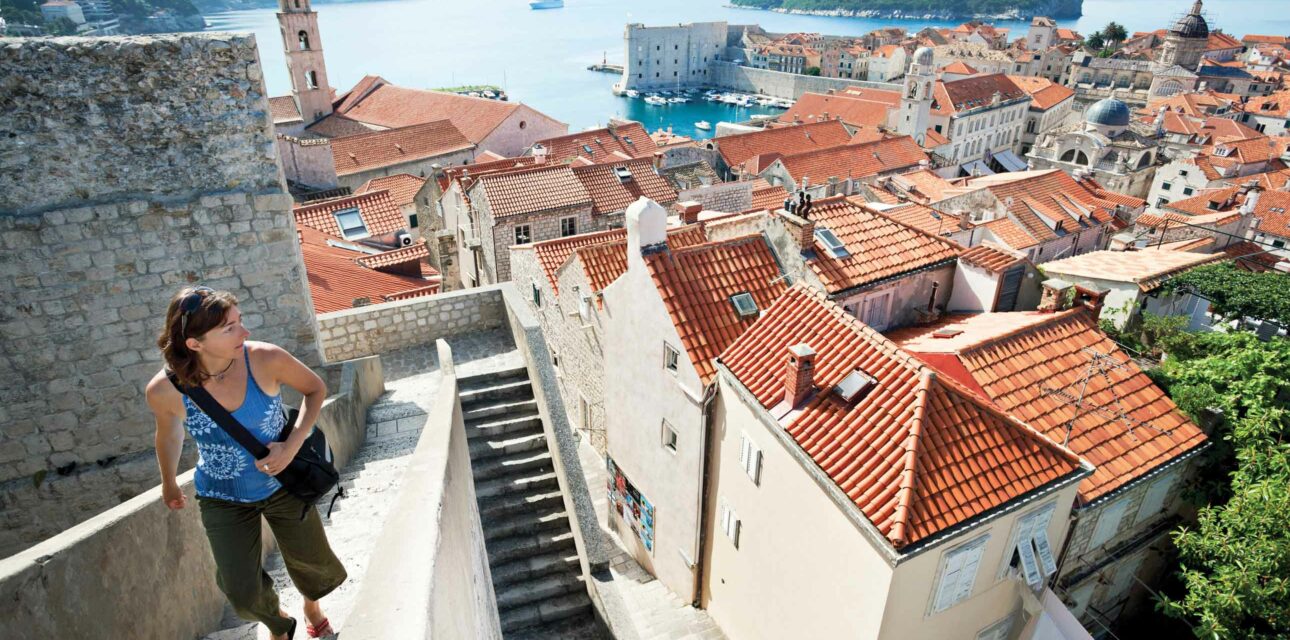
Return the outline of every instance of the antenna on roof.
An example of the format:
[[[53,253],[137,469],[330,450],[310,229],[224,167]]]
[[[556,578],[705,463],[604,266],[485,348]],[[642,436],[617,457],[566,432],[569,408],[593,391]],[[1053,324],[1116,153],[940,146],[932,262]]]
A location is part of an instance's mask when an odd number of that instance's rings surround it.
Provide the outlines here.
[[[1074,407],[1075,411],[1065,425],[1065,433],[1062,445],[1067,446],[1076,420],[1084,414],[1080,410],[1087,408],[1088,412],[1113,421],[1119,421],[1128,426],[1130,435],[1136,440],[1135,427],[1146,427],[1167,435],[1173,430],[1165,430],[1129,416],[1121,401],[1121,396],[1115,392],[1115,384],[1108,375],[1110,371],[1124,369],[1128,362],[1118,362],[1112,354],[1103,354],[1090,347],[1085,347],[1081,349],[1091,357],[1080,383],[1080,390],[1077,396],[1063,390],[1041,385],[1044,395],[1055,395]],[[1115,410],[1102,406],[1090,406],[1085,404],[1089,380],[1096,375],[1100,376],[1106,384],[1105,391],[1113,393]]]

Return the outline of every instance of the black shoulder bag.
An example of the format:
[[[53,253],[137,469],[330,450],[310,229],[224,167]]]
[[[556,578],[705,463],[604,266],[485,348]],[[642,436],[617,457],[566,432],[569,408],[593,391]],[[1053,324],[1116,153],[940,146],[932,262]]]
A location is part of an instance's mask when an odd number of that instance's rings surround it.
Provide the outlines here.
[[[340,475],[333,462],[334,458],[323,431],[315,428],[302,445],[295,457],[284,469],[274,476],[288,492],[306,503],[300,517],[303,521],[309,508],[334,488],[336,493],[332,500],[327,513],[329,518],[337,498],[343,496],[343,488],[338,487]],[[208,391],[201,387],[191,388],[181,386],[176,375],[168,372],[169,379],[178,390],[189,397],[231,437],[257,460],[267,457],[270,453],[269,449],[254,436],[225,409]],[[285,416],[286,423],[278,441],[284,441],[291,435],[299,413],[294,407]]]

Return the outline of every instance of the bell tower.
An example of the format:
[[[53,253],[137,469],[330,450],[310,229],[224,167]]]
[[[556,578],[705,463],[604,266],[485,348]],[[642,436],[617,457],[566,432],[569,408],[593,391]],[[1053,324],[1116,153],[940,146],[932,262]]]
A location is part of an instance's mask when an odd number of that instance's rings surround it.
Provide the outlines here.
[[[309,0],[279,0],[278,20],[282,34],[288,69],[292,85],[292,92],[303,120],[309,125],[332,113],[332,92],[329,86],[319,32],[316,12],[312,11]]]
[[[915,53],[906,76],[900,102],[900,106],[895,127],[899,133],[911,136],[919,145],[923,144],[929,125],[931,104],[933,96],[934,74],[933,51],[926,47],[921,47]]]

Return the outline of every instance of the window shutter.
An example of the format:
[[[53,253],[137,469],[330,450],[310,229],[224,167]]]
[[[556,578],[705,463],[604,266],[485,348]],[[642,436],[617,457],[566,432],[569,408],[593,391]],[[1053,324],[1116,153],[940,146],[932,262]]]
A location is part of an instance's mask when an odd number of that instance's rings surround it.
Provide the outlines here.
[[[762,463],[762,451],[758,448],[754,448],[750,457],[750,464],[749,475],[755,485],[760,485],[760,474]]]
[[[936,613],[947,609],[968,596],[971,591],[981,556],[988,538],[983,537],[948,552],[936,595],[934,607]]]
[[[1017,549],[1021,559],[1024,576],[1027,583],[1033,587],[1038,586],[1043,581],[1039,569],[1034,547],[1030,535],[1018,540]]]
[[[1103,508],[1096,525],[1090,543],[1091,548],[1097,548],[1113,537],[1118,529],[1127,504],[1122,498],[1115,503]]]
[[[1042,568],[1045,574],[1050,576],[1056,573],[1056,569],[1055,560],[1047,537],[1047,533],[1046,529],[1039,529],[1033,532],[1033,541],[1038,553]]]
[[[737,516],[737,514],[732,511],[732,530],[730,536],[732,542],[736,549],[739,548],[741,529],[741,521]]]
[[[740,463],[745,472],[754,484],[759,484],[760,477],[761,457],[761,450],[755,445],[750,437],[745,433],[741,433]]]
[[[1170,473],[1159,478],[1151,485],[1146,494],[1136,516],[1136,521],[1140,522],[1155,516],[1164,508],[1166,498],[1176,478],[1176,474]]]
[[[969,597],[973,588],[979,563],[985,547],[984,540],[965,552],[966,554],[963,563],[963,567],[959,574],[959,590],[955,602],[961,601]]]
[[[749,440],[747,434],[741,434],[740,464],[746,471],[747,467],[747,463],[749,452]]]

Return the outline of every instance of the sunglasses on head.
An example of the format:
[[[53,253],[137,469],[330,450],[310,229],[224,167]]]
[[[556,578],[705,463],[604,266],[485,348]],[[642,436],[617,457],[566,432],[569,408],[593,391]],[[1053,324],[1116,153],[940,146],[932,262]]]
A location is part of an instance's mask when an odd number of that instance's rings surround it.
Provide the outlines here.
[[[187,337],[186,328],[187,321],[190,315],[199,309],[206,294],[215,292],[212,288],[204,286],[198,286],[185,295],[179,302],[179,309],[181,313],[181,336]]]

